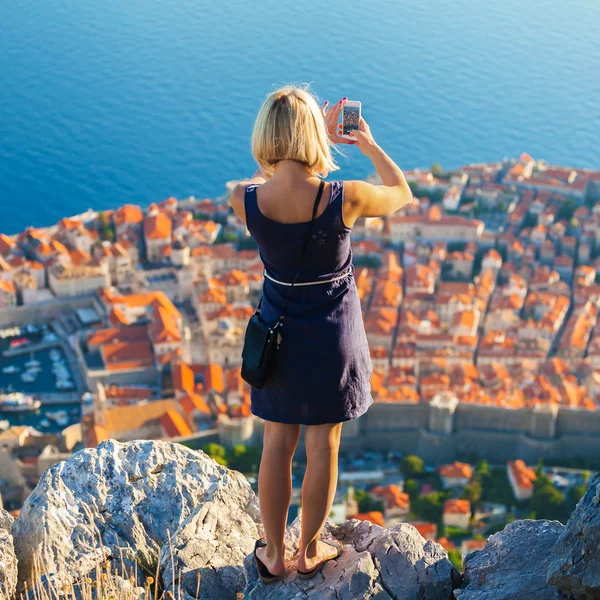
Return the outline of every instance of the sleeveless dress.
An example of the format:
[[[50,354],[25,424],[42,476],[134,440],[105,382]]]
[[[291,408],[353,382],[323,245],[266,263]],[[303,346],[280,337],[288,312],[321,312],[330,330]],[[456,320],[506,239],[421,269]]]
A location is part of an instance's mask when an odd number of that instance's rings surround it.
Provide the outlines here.
[[[350,241],[351,229],[344,224],[342,216],[343,182],[335,181],[330,184],[331,194],[326,209],[314,219],[312,234],[305,253],[297,283],[293,288],[264,277],[261,318],[268,323],[274,323],[280,315],[285,302],[289,302],[280,332],[280,341],[274,362],[273,370],[262,389],[251,388],[251,412],[262,419],[283,423],[311,425],[342,422],[361,416],[373,402],[370,387],[372,366],[354,271]],[[272,220],[261,213],[257,203],[257,183],[246,187],[244,202],[247,228],[257,243],[266,274],[281,282],[293,282],[302,243],[309,227],[309,222],[283,224]],[[348,272],[346,276],[334,281],[315,285],[297,286],[300,282],[328,280]]]

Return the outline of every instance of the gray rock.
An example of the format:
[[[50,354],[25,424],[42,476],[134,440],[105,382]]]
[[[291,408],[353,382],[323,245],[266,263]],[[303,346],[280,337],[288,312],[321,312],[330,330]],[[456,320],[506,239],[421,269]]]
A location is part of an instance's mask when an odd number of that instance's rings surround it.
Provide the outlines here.
[[[126,580],[135,572],[134,586],[144,587],[147,574],[155,576],[161,549],[202,503],[210,502],[218,490],[228,492],[232,498],[238,495],[253,496],[250,486],[242,475],[219,465],[202,452],[189,449],[181,445],[164,441],[135,441],[124,444],[107,439],[95,448],[81,450],[65,461],[55,464],[43,474],[37,486],[26,500],[13,528],[16,555],[19,560],[19,579],[21,592],[25,581],[31,586],[35,578],[33,557],[38,557],[44,566],[44,571],[59,583],[67,583],[86,575],[107,557],[116,571]],[[196,525],[201,529],[203,522]]]
[[[11,531],[13,523],[13,517],[6,511],[0,508],[0,598],[10,598],[14,595],[17,584],[17,560],[14,549],[13,538]]]
[[[5,530],[9,533],[13,532],[12,531],[12,527],[14,522],[14,519],[10,513],[3,509],[0,509],[0,530]]]
[[[600,598],[600,473],[596,473],[590,480],[585,494],[579,502],[552,550],[552,558],[547,572],[548,582],[559,587],[567,593],[583,599]]]
[[[285,600],[289,599],[350,600],[396,600],[449,600],[452,596],[452,591],[459,583],[460,576],[452,566],[443,547],[425,540],[412,525],[402,524],[385,529],[367,522],[352,520],[337,528],[329,519],[324,529],[324,535],[331,535],[344,543],[344,552],[337,560],[328,562],[314,579],[304,580],[297,578],[295,554],[300,540],[301,521],[299,516],[286,531],[286,558],[289,562],[286,576],[281,582],[265,585],[259,580],[252,553],[247,557],[244,564],[246,571],[247,584],[244,593],[244,600]]]
[[[483,549],[467,555],[464,560],[464,586],[453,594],[459,600],[562,600],[567,598],[559,589],[546,583],[546,574],[550,557],[550,550],[565,526],[556,521],[536,520],[523,520],[511,523],[500,532],[491,536]]]
[[[27,600],[38,600],[42,598],[46,600],[106,600],[112,598],[122,600],[151,600],[152,594],[146,594],[146,589],[133,585],[129,580],[114,575],[107,579],[98,587],[80,582],[73,582],[72,587],[68,585],[66,590],[62,588],[61,578],[53,574],[48,576],[43,574],[40,579],[35,585],[35,589],[28,592]],[[89,575],[92,582],[97,580],[96,574],[92,571]]]
[[[172,591],[174,598],[185,600],[235,600],[237,592],[241,592],[245,584],[243,564],[244,558],[253,549],[255,540],[263,535],[257,498],[248,485],[240,485],[236,490],[232,484],[227,488],[220,488],[207,500],[199,504],[191,515],[182,524],[169,546],[163,546],[160,557],[162,579],[165,592]]]

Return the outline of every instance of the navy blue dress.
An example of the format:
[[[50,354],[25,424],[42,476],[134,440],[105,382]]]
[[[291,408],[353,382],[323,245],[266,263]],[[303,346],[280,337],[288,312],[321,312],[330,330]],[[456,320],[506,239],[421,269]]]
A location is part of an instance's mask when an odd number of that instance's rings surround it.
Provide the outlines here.
[[[297,282],[328,280],[348,272],[346,276],[336,281],[313,285],[289,287],[264,278],[261,317],[268,323],[276,322],[286,300],[290,300],[280,332],[281,337],[272,372],[263,388],[251,390],[251,412],[262,419],[283,423],[311,425],[342,422],[361,416],[373,402],[370,389],[372,366],[355,278],[350,241],[351,229],[344,224],[342,216],[343,181],[331,182],[331,194],[326,209],[315,217],[312,233]],[[256,184],[251,184],[245,191],[245,211],[248,230],[257,243],[267,274],[281,282],[292,282],[302,243],[309,226],[308,222],[284,224],[272,220],[262,214],[257,204]]]

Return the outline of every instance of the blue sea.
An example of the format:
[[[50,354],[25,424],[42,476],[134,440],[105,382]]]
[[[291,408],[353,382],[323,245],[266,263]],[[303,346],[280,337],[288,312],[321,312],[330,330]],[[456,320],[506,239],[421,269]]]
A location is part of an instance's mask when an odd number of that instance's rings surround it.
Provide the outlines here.
[[[451,168],[467,162],[496,160],[526,152],[551,162],[583,167],[600,167],[600,2],[596,0],[431,0],[416,2],[382,0],[346,1],[231,0],[227,3],[202,0],[0,0],[0,232],[14,233],[29,225],[43,226],[88,208],[107,209],[128,202],[145,204],[171,196],[212,197],[222,194],[225,181],[250,175],[255,168],[248,148],[254,116],[267,92],[279,84],[309,82],[319,98],[337,102],[343,95],[362,101],[364,114],[381,146],[405,169],[438,163]],[[340,157],[341,178],[361,178],[373,169],[356,148],[347,148],[347,157]]]

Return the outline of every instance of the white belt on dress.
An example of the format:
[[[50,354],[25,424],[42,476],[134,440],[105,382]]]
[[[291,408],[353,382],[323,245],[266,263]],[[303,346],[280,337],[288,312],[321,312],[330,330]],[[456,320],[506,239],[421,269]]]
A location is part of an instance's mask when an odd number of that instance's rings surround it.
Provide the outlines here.
[[[331,282],[336,281],[342,279],[346,277],[353,272],[353,268],[349,267],[344,273],[338,276],[325,280],[302,282],[298,282],[294,284],[290,282],[283,282],[276,279],[270,276],[265,269],[264,276],[270,280],[281,285],[290,286],[296,286],[317,285]]]

